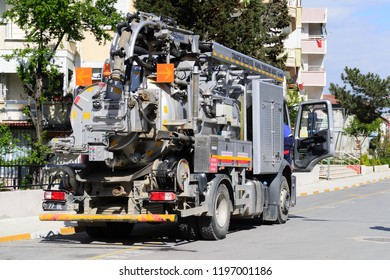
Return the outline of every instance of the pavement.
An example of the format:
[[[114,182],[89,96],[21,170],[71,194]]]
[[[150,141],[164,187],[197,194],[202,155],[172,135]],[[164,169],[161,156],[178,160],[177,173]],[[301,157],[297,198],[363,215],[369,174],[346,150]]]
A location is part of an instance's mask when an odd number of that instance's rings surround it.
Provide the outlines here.
[[[60,235],[73,234],[78,232],[77,224],[71,222],[49,221],[41,222],[38,216],[28,216],[30,217],[10,218],[6,218],[0,219],[0,243],[5,242],[11,242],[21,240],[45,238],[54,235]],[[350,188],[359,187],[367,184],[381,181],[390,178],[390,170],[382,172],[368,174],[329,180],[321,180],[314,182],[305,184],[304,180],[296,180],[300,182],[297,188],[297,196],[300,197],[334,191],[338,191]],[[301,176],[297,172],[295,176]]]

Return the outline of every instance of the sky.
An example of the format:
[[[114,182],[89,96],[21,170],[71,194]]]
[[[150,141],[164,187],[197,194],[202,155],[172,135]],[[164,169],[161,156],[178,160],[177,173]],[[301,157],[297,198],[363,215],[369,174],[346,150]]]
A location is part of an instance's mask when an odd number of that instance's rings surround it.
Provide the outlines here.
[[[328,45],[327,54],[325,58],[325,65],[327,76],[327,85],[323,93],[330,93],[328,88],[330,83],[344,85],[340,77],[343,72],[345,67],[360,69],[361,73],[366,74],[369,72],[377,74],[384,79],[390,76],[390,0],[325,0],[302,0],[302,8],[327,8],[328,18],[326,27]]]

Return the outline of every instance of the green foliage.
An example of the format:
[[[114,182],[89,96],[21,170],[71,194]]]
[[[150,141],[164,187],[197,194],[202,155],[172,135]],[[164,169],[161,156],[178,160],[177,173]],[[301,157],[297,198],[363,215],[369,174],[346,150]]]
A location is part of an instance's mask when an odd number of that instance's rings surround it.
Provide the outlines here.
[[[379,160],[382,166],[383,165],[389,164],[390,166],[390,157],[385,157],[387,158],[379,158]]]
[[[373,121],[370,123],[364,123],[360,121],[357,117],[354,117],[350,123],[344,129],[344,133],[345,131],[346,135],[351,136],[357,139],[359,137],[363,137],[365,138],[369,136],[374,132],[380,131],[379,130],[382,121],[378,118]]]
[[[376,158],[370,158],[368,154],[364,154],[360,157],[360,161],[361,165],[369,166],[382,165],[381,160],[380,160]]]
[[[17,151],[21,151],[17,144],[19,141],[19,139],[14,138],[8,126],[0,125],[0,163],[17,164],[21,163],[26,164],[39,165],[47,163],[47,159],[50,154],[50,149],[43,143],[32,139],[30,135],[23,135],[26,141],[31,148],[27,150],[27,155],[23,157],[17,158],[11,161],[5,159],[5,155]]]
[[[383,164],[390,164],[390,139],[387,137],[385,137],[383,141],[378,141],[376,149],[377,155],[382,165]]]
[[[361,123],[371,123],[377,119],[390,105],[389,99],[390,91],[390,76],[383,80],[376,74],[370,73],[366,74],[362,74],[359,69],[344,67],[345,74],[340,74],[345,86],[341,86],[331,83],[329,90],[339,101],[340,106],[346,109],[346,113],[349,115],[355,115]]]
[[[289,26],[290,20],[286,1],[278,0],[270,1],[270,3],[264,3],[260,0],[243,1],[237,0],[227,0],[222,2],[218,0],[201,1],[193,0],[137,0],[134,4],[137,10],[147,12],[154,13],[161,16],[168,16],[176,20],[179,26],[183,28],[192,30],[196,34],[200,35],[201,40],[206,41],[215,41],[228,47],[280,68],[285,68],[285,63],[286,57],[282,55],[284,52],[283,40],[289,35],[282,30]]]
[[[362,152],[362,145],[367,138],[368,137],[374,132],[379,132],[381,123],[381,119],[378,118],[373,121],[370,123],[364,123],[360,121],[356,116],[352,120],[344,129],[345,134],[349,136],[354,137],[358,142],[360,137],[363,140],[361,141],[359,151],[360,149],[360,155]]]
[[[32,148],[28,150],[27,155],[25,158],[19,160],[25,164],[38,165],[46,164],[48,159],[48,157],[50,154],[50,148],[44,143],[31,138],[29,135],[24,135],[25,138],[31,147]]]
[[[298,106],[303,100],[303,98],[301,97],[299,92],[297,88],[292,88],[294,89],[288,89],[287,92],[286,99],[287,105],[289,112],[290,120],[293,127],[295,124],[299,106]]]
[[[111,39],[110,35],[103,27],[109,25],[114,29],[120,17],[113,6],[118,0],[85,0],[81,1],[75,0],[7,0],[6,3],[10,8],[1,17],[12,21],[25,31],[27,42],[38,44],[38,49],[42,49],[42,47],[49,46],[52,50],[56,50],[62,39],[80,41],[84,38],[84,31],[91,31],[99,42]]]
[[[12,54],[2,56],[8,61],[17,59],[19,63],[17,70],[17,74],[21,81],[25,91],[28,95],[33,96],[35,95],[40,103],[46,100],[46,96],[49,96],[59,90],[63,90],[60,87],[62,78],[58,66],[52,63],[52,61],[46,58],[54,57],[53,49],[42,47],[41,49],[37,49],[26,47],[27,48],[14,50]],[[37,83],[42,83],[42,91],[40,96],[37,96],[35,91],[37,87]]]
[[[13,151],[13,150],[16,146],[16,144],[18,140],[14,138],[11,132],[9,127],[5,125],[0,125],[0,163],[4,161],[5,159],[4,160],[5,155]]]

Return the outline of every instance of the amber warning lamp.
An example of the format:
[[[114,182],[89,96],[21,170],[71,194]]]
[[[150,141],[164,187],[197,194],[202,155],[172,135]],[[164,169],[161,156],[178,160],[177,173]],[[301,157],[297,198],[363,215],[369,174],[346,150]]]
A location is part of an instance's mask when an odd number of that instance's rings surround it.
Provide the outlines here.
[[[103,77],[106,78],[110,76],[111,72],[111,70],[110,63],[106,62],[103,66]]]

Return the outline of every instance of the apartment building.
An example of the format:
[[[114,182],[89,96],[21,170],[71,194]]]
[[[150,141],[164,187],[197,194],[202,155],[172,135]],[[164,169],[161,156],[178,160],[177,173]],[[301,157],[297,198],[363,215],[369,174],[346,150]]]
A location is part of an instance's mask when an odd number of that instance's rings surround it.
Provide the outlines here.
[[[302,96],[306,99],[321,99],[323,95],[323,90],[326,85],[326,74],[324,61],[327,51],[326,25],[327,21],[327,8],[306,8],[302,6],[304,1],[300,0],[288,0],[288,4],[291,17],[293,18],[290,29],[290,34],[288,38],[285,42],[286,51],[288,55],[287,64],[288,77],[290,83],[298,85]]]
[[[286,77],[288,85],[298,85],[298,75],[302,64],[301,59],[301,40],[302,26],[301,21],[302,13],[301,0],[288,0],[289,14],[292,19],[290,25],[289,29],[287,31],[289,34],[288,38],[285,40],[284,44],[285,50],[287,54],[286,69]]]
[[[23,139],[22,134],[34,135],[35,131],[31,122],[27,121],[29,117],[22,112],[22,108],[28,103],[28,96],[24,91],[22,83],[17,75],[17,70],[18,62],[15,60],[7,61],[1,56],[10,54],[16,49],[23,49],[25,42],[25,36],[23,31],[15,24],[11,22],[2,22],[0,25],[0,117],[0,124],[8,125],[11,129],[14,135],[22,141]],[[44,125],[49,134],[54,131],[59,132],[69,129],[69,122],[67,116],[71,103],[59,102],[53,99],[48,101],[43,105],[44,119]],[[61,73],[62,95],[66,95],[70,90],[77,53],[75,42],[64,42],[64,47],[56,52],[56,56],[53,62],[59,67]],[[0,13],[4,12],[6,7],[5,0],[0,0]]]
[[[21,135],[25,134],[34,135],[35,131],[31,122],[28,121],[29,117],[22,112],[22,108],[28,103],[28,97],[24,90],[21,82],[17,75],[17,66],[19,62],[15,60],[7,61],[1,56],[11,54],[14,49],[22,49],[26,43],[24,33],[18,26],[11,22],[0,22],[0,124],[4,124],[9,126],[15,137],[23,139]],[[109,58],[110,42],[105,45],[99,45],[94,38],[92,34],[86,33],[85,38],[82,42],[70,42],[64,41],[62,48],[57,51],[54,62],[59,68],[62,75],[62,97],[68,95],[72,96],[77,89],[75,73],[75,69],[81,67],[87,67],[92,68],[93,76],[93,81],[100,81],[102,69],[105,58]],[[70,134],[69,112],[73,100],[66,101],[65,98],[55,99],[47,101],[43,106],[44,120],[44,125],[49,137],[61,135]],[[118,0],[116,6],[117,9],[125,14],[133,9],[131,1],[123,0]],[[0,0],[0,15],[6,10],[6,0]]]

